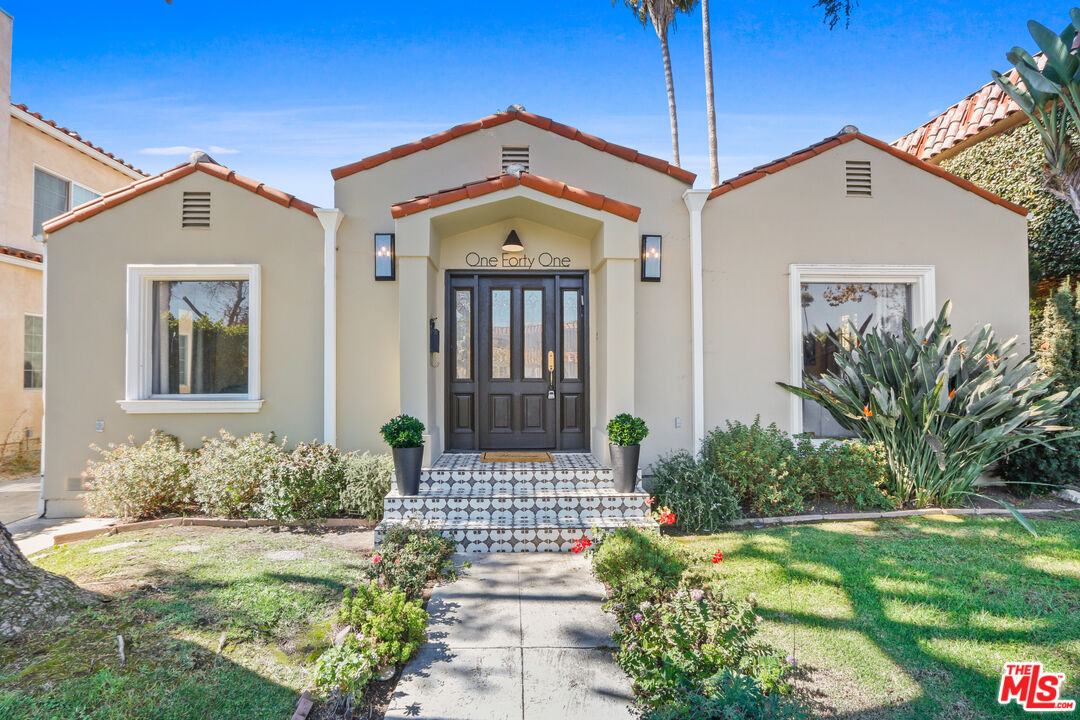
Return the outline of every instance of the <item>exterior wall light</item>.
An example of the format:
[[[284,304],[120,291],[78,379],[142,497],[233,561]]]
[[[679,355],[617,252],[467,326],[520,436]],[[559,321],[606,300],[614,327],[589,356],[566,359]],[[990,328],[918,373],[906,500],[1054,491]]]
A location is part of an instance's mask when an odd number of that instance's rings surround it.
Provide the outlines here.
[[[641,272],[641,282],[661,282],[662,246],[662,235],[642,235],[641,248],[642,255]]]
[[[376,233],[374,237],[374,248],[375,258],[374,269],[375,281],[394,281],[396,276],[395,241],[395,233]]]
[[[502,251],[505,253],[515,253],[524,251],[524,247],[515,230],[511,230],[502,246]]]

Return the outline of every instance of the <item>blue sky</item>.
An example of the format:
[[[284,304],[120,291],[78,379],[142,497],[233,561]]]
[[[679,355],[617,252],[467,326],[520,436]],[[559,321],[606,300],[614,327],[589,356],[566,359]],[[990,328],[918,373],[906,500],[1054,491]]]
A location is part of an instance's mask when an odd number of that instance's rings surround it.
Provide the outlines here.
[[[517,103],[606,139],[669,159],[670,141],[659,45],[653,30],[642,30],[628,11],[605,0],[570,3],[515,2],[307,3],[145,0],[59,6],[37,0],[0,0],[0,5],[15,18],[12,97],[145,170],[155,173],[184,161],[187,147],[214,148],[215,158],[241,172],[320,205],[332,204],[331,168]],[[735,3],[711,0],[722,179],[811,143],[849,123],[890,142],[989,81],[989,69],[1007,70],[1004,53],[1016,43],[1033,48],[1025,23],[1031,17],[1060,30],[1070,6],[1023,0],[861,1],[849,29],[827,30],[811,0]],[[708,185],[700,17],[682,17],[671,39],[684,166],[699,174],[698,187]]]

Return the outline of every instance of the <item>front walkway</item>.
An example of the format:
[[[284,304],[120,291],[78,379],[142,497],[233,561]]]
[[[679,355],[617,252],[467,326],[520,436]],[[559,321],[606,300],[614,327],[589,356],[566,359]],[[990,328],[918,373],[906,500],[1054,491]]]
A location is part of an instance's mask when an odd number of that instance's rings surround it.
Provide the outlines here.
[[[0,480],[0,521],[6,525],[38,514],[38,498],[40,494],[40,479],[38,473],[34,473],[16,478],[9,478]]]
[[[632,694],[627,677],[611,658],[613,619],[602,611],[603,587],[592,577],[587,559],[578,555],[546,553],[500,553],[468,557],[474,563],[457,582],[436,588],[429,603],[429,642],[405,669],[386,715],[386,720],[428,719],[433,720],[558,720],[565,718],[586,718],[590,720],[628,720]]]

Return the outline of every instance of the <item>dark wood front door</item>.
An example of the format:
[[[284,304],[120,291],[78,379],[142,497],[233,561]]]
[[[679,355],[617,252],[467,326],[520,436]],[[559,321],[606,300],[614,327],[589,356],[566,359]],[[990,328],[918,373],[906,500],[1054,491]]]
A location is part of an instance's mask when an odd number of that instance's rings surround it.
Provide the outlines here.
[[[447,280],[447,448],[453,450],[520,449],[588,450],[588,437],[586,337],[586,286],[584,273],[549,275],[521,273],[450,275]]]

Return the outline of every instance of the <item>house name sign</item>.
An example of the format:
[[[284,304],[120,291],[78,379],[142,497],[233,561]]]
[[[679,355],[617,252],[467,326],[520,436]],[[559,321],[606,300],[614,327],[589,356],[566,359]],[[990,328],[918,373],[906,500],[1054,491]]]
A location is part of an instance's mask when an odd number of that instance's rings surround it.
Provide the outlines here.
[[[516,253],[501,253],[497,255],[482,255],[472,250],[465,257],[465,261],[468,266],[474,268],[493,268],[516,269],[547,268],[571,268],[571,257],[557,256],[547,252],[542,252],[534,256]]]

